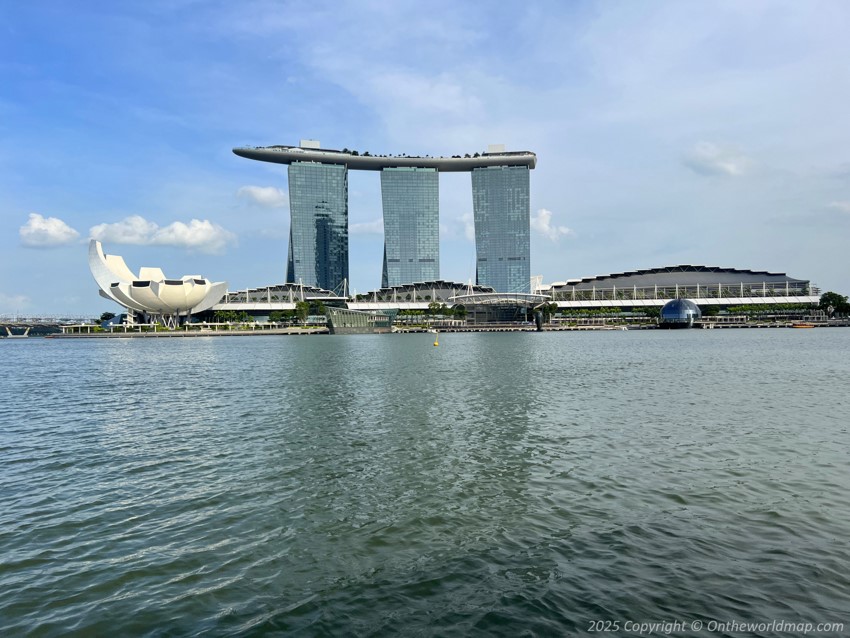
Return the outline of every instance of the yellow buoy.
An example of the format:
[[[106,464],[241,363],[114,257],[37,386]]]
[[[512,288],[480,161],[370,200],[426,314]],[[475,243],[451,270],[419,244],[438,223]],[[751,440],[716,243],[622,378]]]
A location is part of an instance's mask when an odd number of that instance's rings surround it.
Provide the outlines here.
[[[439,346],[438,340],[436,338],[433,345],[436,346],[434,347]]]

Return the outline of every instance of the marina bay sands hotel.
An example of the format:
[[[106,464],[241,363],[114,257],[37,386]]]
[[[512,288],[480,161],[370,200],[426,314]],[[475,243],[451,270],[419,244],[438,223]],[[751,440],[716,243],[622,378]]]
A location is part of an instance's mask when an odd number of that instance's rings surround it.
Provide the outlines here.
[[[322,149],[317,141],[303,139],[299,146],[242,147],[233,149],[235,154],[245,158],[288,165],[288,177],[291,221],[287,265],[287,283],[301,283],[330,290],[339,289],[348,277],[349,255],[348,222],[348,169],[380,171],[384,228],[383,287],[439,280],[439,172],[471,172],[476,252],[476,284],[493,287],[497,292],[530,292],[530,228],[529,170],[536,166],[536,154],[529,152],[506,152],[502,145],[491,145],[486,153],[451,157],[375,156],[355,151]]]

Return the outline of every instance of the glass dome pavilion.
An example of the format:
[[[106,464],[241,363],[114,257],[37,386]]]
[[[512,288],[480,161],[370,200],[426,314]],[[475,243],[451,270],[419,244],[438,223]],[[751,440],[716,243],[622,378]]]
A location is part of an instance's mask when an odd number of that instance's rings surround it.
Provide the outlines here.
[[[702,315],[700,310],[696,303],[688,299],[675,299],[668,302],[661,308],[659,327],[674,328],[687,328],[692,327],[694,321],[700,319]]]

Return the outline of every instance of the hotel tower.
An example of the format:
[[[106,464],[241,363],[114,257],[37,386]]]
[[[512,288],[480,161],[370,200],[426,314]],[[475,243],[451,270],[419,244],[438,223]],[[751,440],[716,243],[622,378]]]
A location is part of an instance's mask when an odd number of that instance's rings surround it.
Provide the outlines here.
[[[530,278],[530,170],[536,166],[536,154],[527,151],[506,152],[501,145],[490,146],[487,153],[452,157],[384,156],[360,155],[356,151],[323,149],[314,140],[302,140],[300,146],[241,147],[233,149],[234,154],[251,159],[288,165],[291,221],[287,265],[287,281],[339,291],[348,277],[348,170],[380,170],[384,229],[382,287],[439,280],[439,172],[471,172],[476,248],[476,284],[493,287],[497,292],[529,292]]]

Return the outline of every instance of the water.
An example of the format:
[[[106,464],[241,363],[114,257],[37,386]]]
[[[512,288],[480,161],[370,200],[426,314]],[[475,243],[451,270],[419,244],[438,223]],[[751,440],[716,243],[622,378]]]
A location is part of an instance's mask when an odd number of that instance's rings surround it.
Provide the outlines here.
[[[631,621],[846,622],[850,601],[850,501],[848,389],[850,329],[441,335],[437,349],[431,335],[205,338],[157,340],[20,340],[0,342],[0,630],[5,635],[264,635],[547,636],[589,632],[594,621]]]

